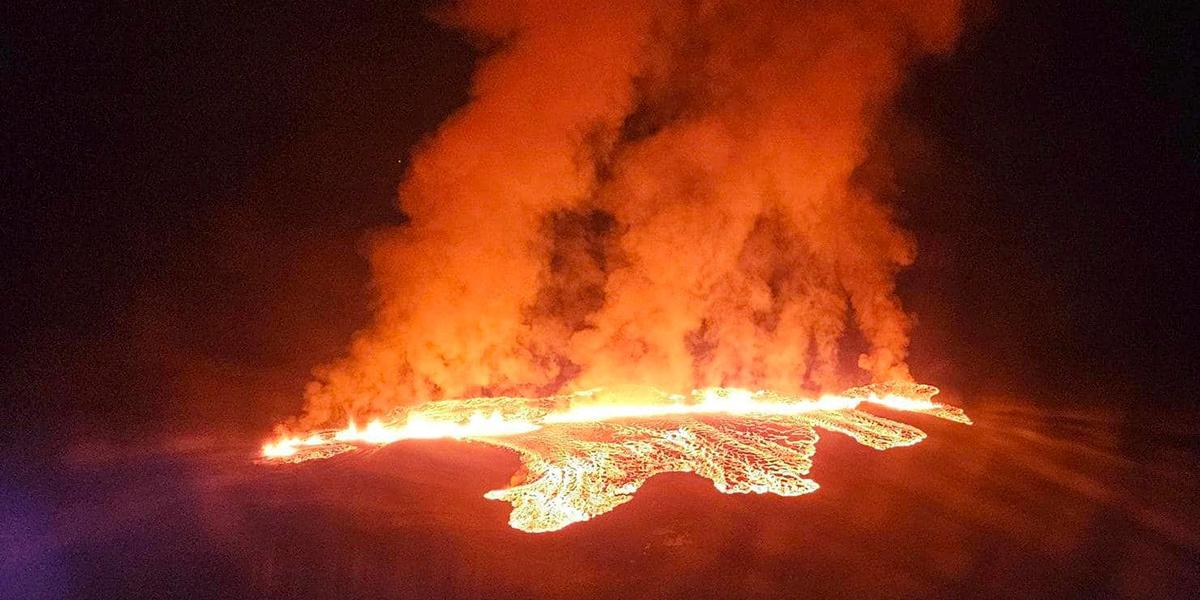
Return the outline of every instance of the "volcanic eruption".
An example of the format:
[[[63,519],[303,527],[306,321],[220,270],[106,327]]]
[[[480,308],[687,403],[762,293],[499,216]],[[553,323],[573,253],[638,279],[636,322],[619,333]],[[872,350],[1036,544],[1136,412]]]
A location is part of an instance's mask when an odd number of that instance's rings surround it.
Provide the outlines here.
[[[451,437],[505,446],[520,453],[525,469],[513,486],[487,495],[513,503],[512,526],[528,531],[550,531],[613,509],[656,472],[686,471],[708,478],[723,492],[807,493],[818,486],[806,477],[820,429],[841,432],[877,450],[916,443],[925,435],[915,428],[858,410],[865,403],[970,422],[959,410],[932,401],[937,388],[914,384],[906,362],[911,321],[895,293],[895,274],[914,260],[914,242],[860,178],[877,118],[914,59],[951,50],[960,28],[958,1],[863,0],[847,2],[627,0],[600,3],[466,0],[439,10],[434,17],[467,33],[480,47],[470,100],[415,150],[398,198],[408,223],[372,235],[370,256],[378,304],[374,322],[356,336],[345,358],[318,370],[301,416],[283,426],[263,454],[270,462],[297,462],[405,439]],[[856,374],[841,354],[859,346]]]

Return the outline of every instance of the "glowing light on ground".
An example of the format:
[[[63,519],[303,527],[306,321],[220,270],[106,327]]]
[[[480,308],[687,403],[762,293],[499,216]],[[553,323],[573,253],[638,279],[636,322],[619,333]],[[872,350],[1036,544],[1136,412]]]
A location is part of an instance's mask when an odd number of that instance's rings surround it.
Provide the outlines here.
[[[553,531],[607,512],[627,501],[653,475],[666,472],[692,472],[709,479],[723,493],[773,493],[789,497],[815,491],[818,483],[806,478],[818,439],[817,428],[845,434],[862,444],[880,450],[919,443],[926,435],[917,428],[858,410],[865,403],[900,411],[923,413],[970,425],[970,420],[960,409],[932,401],[938,390],[932,386],[894,383],[855,388],[841,394],[809,398],[733,388],[709,388],[684,396],[642,387],[599,389],[542,398],[500,397],[441,401],[399,410],[359,428],[353,421],[345,429],[283,436],[263,446],[263,460],[273,463],[298,463],[406,440],[447,438],[473,440],[515,450],[525,466],[524,480],[508,488],[488,492],[485,497],[512,503],[511,526],[529,532]]]

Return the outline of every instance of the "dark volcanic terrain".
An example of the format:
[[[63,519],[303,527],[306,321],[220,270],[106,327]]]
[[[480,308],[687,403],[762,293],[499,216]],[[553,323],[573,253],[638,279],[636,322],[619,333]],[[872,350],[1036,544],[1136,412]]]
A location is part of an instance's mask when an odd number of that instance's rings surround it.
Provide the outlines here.
[[[902,418],[930,433],[922,444],[879,453],[838,435],[822,435],[811,474],[822,489],[801,497],[720,494],[699,477],[675,473],[654,477],[631,502],[604,516],[551,533],[532,535],[508,527],[508,504],[485,500],[482,493],[504,485],[518,467],[517,455],[482,444],[446,441],[397,443],[381,450],[299,465],[254,465],[254,444],[184,437],[169,445],[133,447],[79,444],[64,448],[51,479],[18,471],[5,513],[3,597],[126,597],[487,598],[899,596],[1194,596],[1200,593],[1198,515],[1192,502],[1200,488],[1186,423],[1133,425],[1099,413],[1043,413],[1013,402],[981,401],[967,407],[977,424],[969,427],[911,414]]]

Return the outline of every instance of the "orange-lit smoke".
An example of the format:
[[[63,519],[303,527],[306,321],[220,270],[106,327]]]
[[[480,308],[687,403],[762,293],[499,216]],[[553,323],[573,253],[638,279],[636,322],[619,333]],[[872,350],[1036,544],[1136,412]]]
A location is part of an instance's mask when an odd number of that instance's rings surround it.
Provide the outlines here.
[[[610,1],[468,0],[449,7],[441,17],[479,40],[484,54],[474,78],[470,101],[417,149],[398,197],[410,223],[375,236],[371,258],[379,302],[375,324],[357,336],[346,359],[321,370],[308,392],[308,424],[343,420],[347,411],[362,415],[433,398],[500,394],[539,395],[562,389],[633,383],[680,391],[710,385],[788,390],[839,388],[838,351],[850,327],[857,328],[868,347],[857,363],[874,380],[910,380],[906,360],[910,320],[895,295],[894,273],[914,259],[914,245],[885,208],[851,180],[863,160],[875,116],[899,84],[904,67],[920,55],[949,50],[959,32],[959,1]]]

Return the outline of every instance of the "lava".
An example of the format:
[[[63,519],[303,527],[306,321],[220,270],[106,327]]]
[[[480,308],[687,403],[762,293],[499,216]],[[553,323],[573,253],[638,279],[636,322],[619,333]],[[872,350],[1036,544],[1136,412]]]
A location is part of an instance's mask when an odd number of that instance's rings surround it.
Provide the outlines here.
[[[630,500],[646,479],[663,472],[692,472],[708,479],[723,493],[772,493],[789,497],[815,491],[819,485],[807,477],[821,429],[846,434],[862,444],[879,450],[915,444],[925,438],[924,431],[859,409],[865,403],[900,411],[922,413],[965,424],[972,423],[961,409],[933,401],[937,387],[893,382],[855,388],[842,393],[810,398],[734,388],[710,388],[693,391],[690,395],[669,394],[647,387],[604,388],[540,398],[494,397],[439,401],[397,410],[360,428],[352,422],[344,429],[283,436],[264,445],[262,455],[266,463],[298,463],[405,440],[449,438],[476,441],[513,450],[520,455],[524,468],[522,480],[507,488],[487,492],[484,497],[511,503],[510,526],[526,532],[552,531],[603,514]]]

